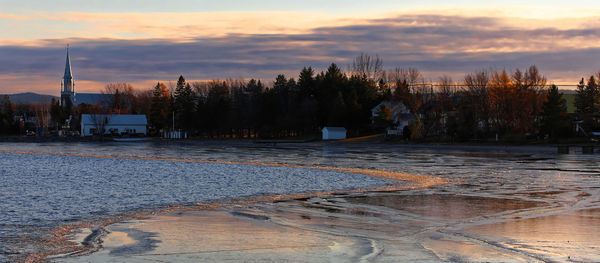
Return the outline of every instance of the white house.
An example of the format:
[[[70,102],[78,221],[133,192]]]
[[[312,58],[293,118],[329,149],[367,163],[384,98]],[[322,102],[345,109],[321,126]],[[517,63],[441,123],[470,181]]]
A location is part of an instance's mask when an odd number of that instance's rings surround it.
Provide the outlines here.
[[[332,140],[345,139],[346,137],[346,129],[342,127],[324,127],[322,130],[322,139],[325,140]]]
[[[411,121],[415,120],[415,117],[410,111],[402,102],[392,101],[383,101],[378,105],[372,108],[372,118],[374,121],[377,116],[378,110],[381,107],[387,107],[390,111],[392,115],[390,120],[394,123],[394,127],[388,127],[388,135],[392,134],[399,135],[405,127],[409,125]]]
[[[140,134],[147,135],[147,120],[146,115],[119,115],[97,114],[82,114],[81,119],[81,136],[90,136],[98,133],[98,131],[103,129],[104,134],[122,135],[123,134]]]

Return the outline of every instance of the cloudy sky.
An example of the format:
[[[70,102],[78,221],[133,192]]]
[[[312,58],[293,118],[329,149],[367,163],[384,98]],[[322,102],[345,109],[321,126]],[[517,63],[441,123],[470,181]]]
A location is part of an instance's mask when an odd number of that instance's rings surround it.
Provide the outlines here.
[[[158,81],[173,81],[181,74],[191,80],[205,80],[221,78],[259,78],[269,81],[281,72],[294,78],[302,67],[307,66],[322,70],[334,61],[344,68],[361,52],[381,55],[388,70],[397,67],[416,67],[425,73],[426,78],[434,80],[446,74],[460,81],[465,73],[485,69],[508,69],[524,68],[534,64],[553,82],[561,84],[575,84],[579,78],[600,72],[600,2],[594,1],[511,0],[497,1],[450,1],[432,0],[418,1],[388,0],[368,1],[318,0],[289,1],[275,0],[244,1],[223,0],[219,1],[187,0],[164,1],[120,0],[83,1],[65,0],[45,1],[0,0],[0,93],[34,92],[58,95],[65,59],[65,47],[68,42],[71,46],[72,64],[78,92],[96,92],[109,82],[128,82],[141,89],[149,88]]]

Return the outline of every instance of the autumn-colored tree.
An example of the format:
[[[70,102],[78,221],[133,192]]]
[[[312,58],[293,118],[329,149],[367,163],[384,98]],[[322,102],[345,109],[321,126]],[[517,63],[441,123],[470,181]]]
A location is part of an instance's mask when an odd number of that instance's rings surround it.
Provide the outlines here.
[[[167,129],[169,126],[169,122],[171,119],[170,95],[167,87],[162,83],[158,83],[154,88],[149,117],[151,127],[152,127],[158,131],[162,129]]]
[[[150,111],[152,103],[153,93],[153,89],[145,89],[143,90],[136,90],[134,94],[135,94],[135,98],[132,110],[132,114],[143,114],[150,115]]]
[[[34,104],[34,105],[36,121],[36,125],[38,128],[42,128],[42,132],[44,133],[48,131],[48,127],[50,122],[50,105],[47,103],[41,102]]]
[[[536,66],[534,65],[530,67],[523,73],[518,69],[512,74],[512,79],[515,89],[515,95],[514,100],[516,101],[519,108],[515,112],[516,131],[522,133],[534,133],[539,121],[538,117],[542,109],[543,102],[546,98],[546,90],[544,89],[546,85],[546,78],[540,74]]]
[[[383,129],[391,127],[394,125],[394,121],[392,119],[392,113],[390,107],[389,107],[385,105],[380,105],[376,110],[376,114],[373,121],[374,121],[375,126],[380,129]]]
[[[519,103],[516,99],[517,94],[515,85],[512,82],[507,72],[504,69],[501,73],[495,72],[490,81],[490,100],[493,111],[493,120],[497,131],[501,134],[507,132],[513,132],[516,128],[516,116],[519,109]]]

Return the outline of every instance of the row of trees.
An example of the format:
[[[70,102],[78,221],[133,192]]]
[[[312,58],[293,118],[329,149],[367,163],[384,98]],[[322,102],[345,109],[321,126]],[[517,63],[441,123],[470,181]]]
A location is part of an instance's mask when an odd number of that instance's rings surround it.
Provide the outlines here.
[[[6,135],[23,134],[26,130],[37,132],[39,127],[43,132],[47,131],[49,127],[55,127],[58,123],[51,123],[51,121],[61,121],[60,119],[51,117],[52,105],[59,105],[54,99],[50,104],[46,103],[11,103],[9,95],[0,96],[0,135]]]
[[[136,90],[127,83],[109,83],[103,92],[105,100],[96,105],[80,104],[72,110],[71,128],[78,129],[80,114],[90,113],[143,114],[148,116],[151,131],[156,132],[172,129],[188,131],[192,135],[208,137],[280,137],[314,135],[324,126],[345,126],[351,135],[369,134],[396,125],[391,109],[377,109],[377,115],[373,119],[371,110],[383,101],[401,102],[414,117],[406,132],[414,139],[435,136],[451,138],[455,140],[482,139],[507,135],[527,135],[559,137],[571,135],[573,131],[573,121],[582,121],[581,126],[588,131],[598,128],[594,117],[600,110],[600,81],[595,77],[579,82],[575,104],[578,113],[574,116],[567,114],[565,100],[555,86],[549,86],[546,78],[533,65],[525,70],[505,71],[482,71],[466,74],[463,81],[455,82],[448,76],[444,76],[434,83],[426,83],[422,73],[414,68],[385,71],[381,58],[362,54],[354,59],[345,72],[335,64],[331,64],[326,70],[318,73],[309,67],[302,68],[297,79],[278,75],[269,86],[258,80],[229,79],[206,82],[189,82],[181,75],[176,84],[157,83],[152,90]],[[57,126],[66,122],[68,118],[56,100],[44,110],[49,111],[50,119],[41,117],[45,123]],[[0,105],[0,125],[4,125],[7,108],[15,107],[9,102]]]
[[[574,135],[574,122],[578,122],[581,128],[588,131],[596,130],[600,128],[597,118],[600,113],[600,83],[595,76],[591,76],[586,83],[582,78],[575,97],[576,114],[568,115],[566,101],[556,85],[547,85],[547,80],[534,65],[523,71],[518,69],[511,73],[504,71],[482,71],[466,74],[463,82],[455,83],[448,77],[442,77],[436,85],[417,85],[406,77],[397,80],[392,99],[404,103],[417,118],[409,131],[413,138],[442,135],[460,140],[479,139],[508,135],[548,136],[553,139]]]
[[[365,132],[370,128],[372,108],[384,98],[375,81],[364,76],[353,75],[347,76],[337,65],[333,64],[326,71],[316,74],[310,66],[301,71],[298,80],[281,75],[277,76],[271,87],[267,87],[259,80],[252,79],[248,81],[238,80],[212,81],[208,83],[186,83],[184,77],[180,77],[173,92],[160,82],[154,87],[149,116],[151,125],[157,129],[172,128],[174,117],[175,128],[190,131],[194,134],[215,137],[224,135],[238,137],[277,137],[298,136],[317,132],[319,128],[327,125],[347,127],[354,134]]]
[[[444,136],[459,140],[508,135],[549,135],[553,137],[563,137],[572,134],[572,120],[566,111],[566,103],[556,86],[548,86],[546,79],[534,65],[523,71],[519,70],[509,73],[504,70],[499,72],[481,71],[467,74],[461,83],[453,82],[450,77],[444,76],[435,84],[426,84],[422,75],[416,68],[396,69],[390,72],[383,72],[380,59],[362,55],[350,66],[348,75],[333,63],[326,71],[316,74],[310,67],[302,69],[297,80],[280,75],[273,81],[273,86],[267,87],[258,80],[234,80],[188,83],[181,75],[174,87],[169,88],[164,83],[157,83],[152,92],[150,103],[140,103],[151,107],[137,111],[148,114],[151,125],[157,130],[174,128],[189,131],[196,135],[218,137],[224,135],[238,137],[282,137],[316,133],[322,126],[342,126],[347,128],[352,135],[374,132],[378,128],[394,125],[388,109],[377,114],[383,114],[384,126],[374,125],[371,110],[382,101],[401,101],[415,117],[409,131],[413,138]],[[592,114],[598,112],[598,82],[592,76],[586,84],[580,84],[577,99],[578,118],[591,120],[584,122],[589,130],[593,129]],[[130,102],[116,108],[136,112],[135,97]],[[148,100],[148,92],[138,94],[137,100]],[[584,106],[584,101],[594,101],[594,107]],[[118,98],[119,91],[115,91],[114,98]]]
[[[549,91],[546,87],[547,80],[539,72],[536,67],[532,66],[525,71],[517,70],[510,74],[504,70],[499,72],[482,71],[466,74],[463,83],[454,83],[449,76],[442,77],[436,85],[416,85],[407,77],[397,79],[392,99],[404,103],[417,118],[416,121],[421,130],[411,131],[412,137],[419,137],[435,135],[445,135],[460,139],[488,137],[493,134],[527,134],[536,133],[540,129],[542,108]]]

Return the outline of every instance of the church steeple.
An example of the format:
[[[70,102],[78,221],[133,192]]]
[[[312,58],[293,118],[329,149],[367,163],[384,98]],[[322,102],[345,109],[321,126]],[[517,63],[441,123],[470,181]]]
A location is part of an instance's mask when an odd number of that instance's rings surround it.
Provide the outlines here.
[[[67,50],[66,63],[65,67],[64,80],[70,79],[72,80],[71,64],[70,61],[69,50],[69,46],[67,43]]]
[[[69,52],[69,45],[67,45],[66,52],[67,52],[66,59],[65,70],[63,78],[61,82],[61,103],[66,111],[70,112],[70,110],[74,103],[75,97],[75,86],[73,77],[71,69],[70,57]]]
[[[68,93],[75,93],[74,82],[71,67],[69,51],[69,45],[67,45],[67,47],[66,51],[67,51],[65,67],[65,72],[63,78],[63,90],[61,91]]]

